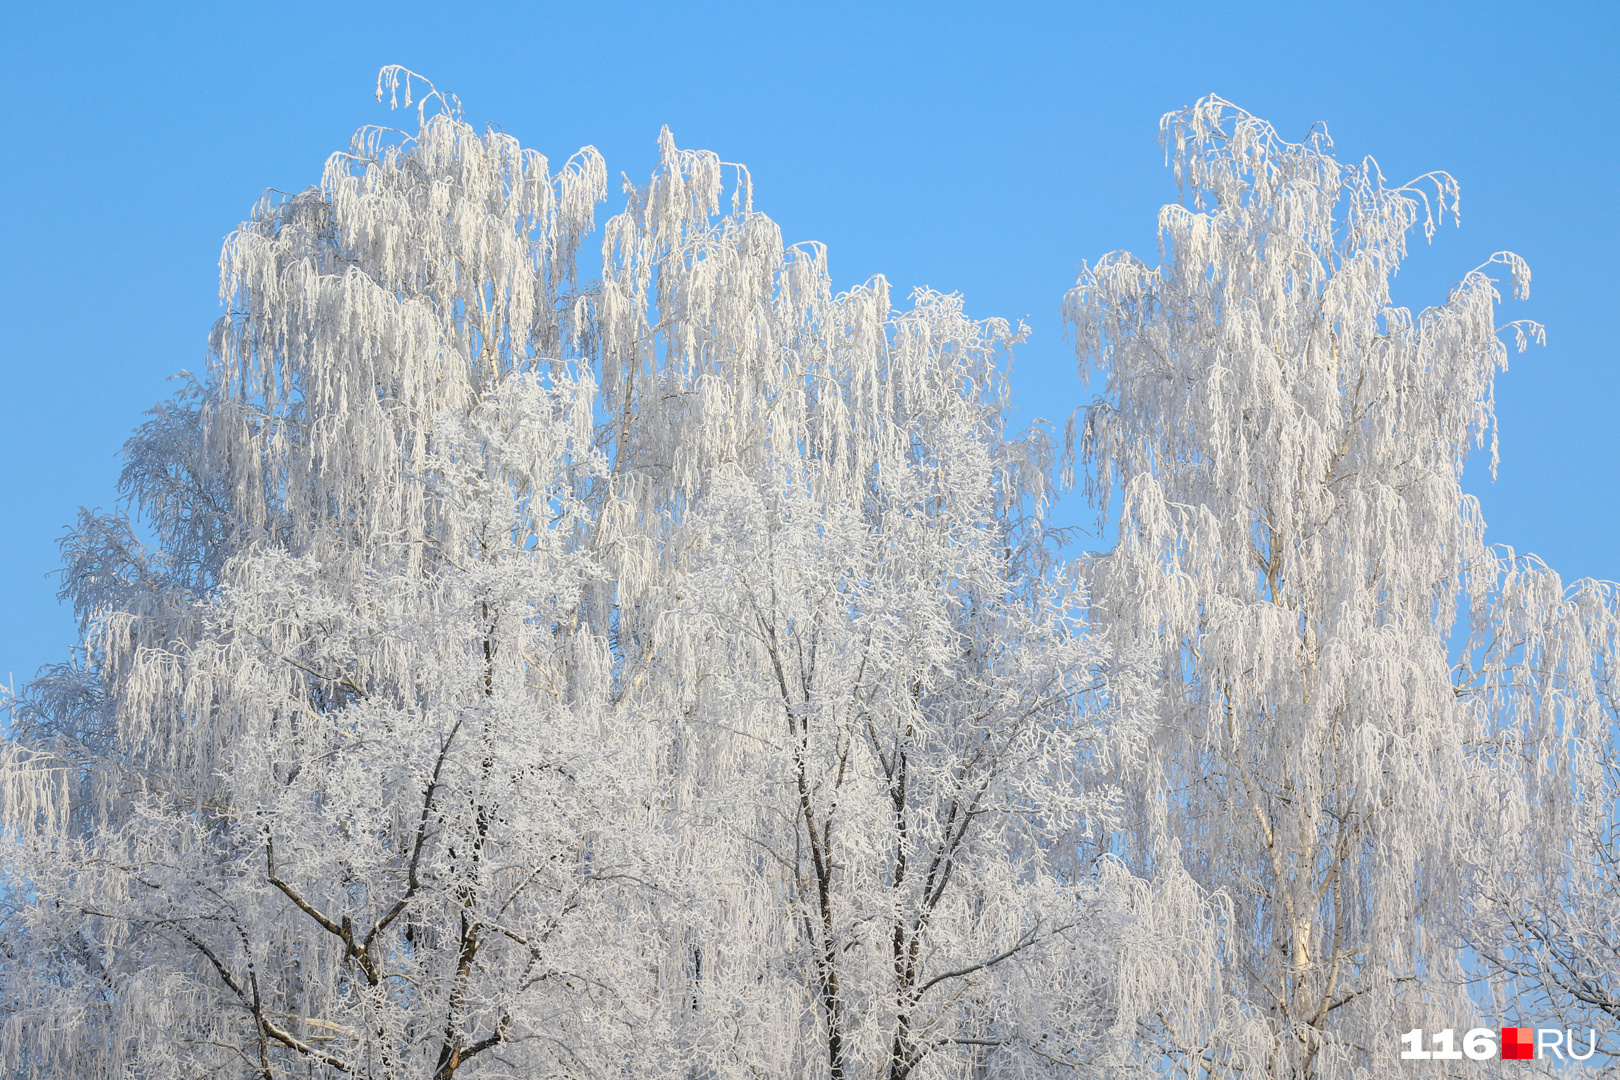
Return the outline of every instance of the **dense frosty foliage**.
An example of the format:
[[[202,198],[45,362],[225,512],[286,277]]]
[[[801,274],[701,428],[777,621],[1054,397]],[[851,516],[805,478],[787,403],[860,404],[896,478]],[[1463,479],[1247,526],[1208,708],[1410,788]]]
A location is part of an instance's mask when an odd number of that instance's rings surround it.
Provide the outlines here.
[[[1500,974],[1495,989],[1567,1018],[1571,1002],[1615,1012],[1615,865],[1611,591],[1486,546],[1477,509],[1457,486],[1467,445],[1491,432],[1491,380],[1501,361],[1491,279],[1471,273],[1444,304],[1412,317],[1391,305],[1387,287],[1411,228],[1456,205],[1448,178],[1397,190],[1212,99],[1166,123],[1190,205],[1164,211],[1165,266],[1113,255],[1085,273],[1066,305],[1084,361],[1107,380],[1081,447],[1097,497],[1123,493],[1114,551],[1065,565],[1044,522],[1062,461],[1043,429],[1008,429],[1008,359],[1024,328],[968,317],[959,298],[919,290],[898,310],[882,277],[835,295],[820,245],[785,245],[740,168],[660,137],[658,168],[602,229],[600,278],[577,272],[608,175],[589,147],[557,169],[501,132],[478,132],[431,86],[414,135],[364,128],[308,192],[262,202],[226,243],[209,369],[156,409],[128,445],[123,487],[151,542],[122,515],[85,515],[65,544],[65,586],[85,629],[81,650],[19,698],[0,766],[0,1070],[13,1077],[707,1077],[1351,1076],[1391,1070],[1399,1030],[1467,1025],[1486,1006],[1466,993],[1459,941]],[[378,85],[411,107],[419,79],[390,67]],[[1451,630],[1461,610],[1473,632],[1456,665]]]
[[[1620,697],[1615,660],[1620,642],[1620,596],[1615,583],[1583,580],[1568,587],[1541,561],[1503,549],[1485,564],[1487,596],[1479,600],[1458,687],[1483,732],[1469,780],[1476,807],[1469,850],[1476,877],[1460,935],[1483,957],[1493,975],[1492,994],[1504,1013],[1594,1025],[1612,1056],[1620,1026],[1620,723]]]
[[[1613,882],[1612,772],[1600,776],[1591,751],[1613,751],[1608,675],[1616,607],[1606,586],[1584,584],[1568,595],[1544,567],[1486,548],[1478,506],[1459,486],[1469,445],[1494,439],[1491,380],[1507,359],[1494,322],[1495,284],[1482,267],[1465,276],[1443,303],[1414,315],[1392,304],[1388,290],[1414,226],[1429,231],[1456,202],[1456,185],[1443,173],[1391,188],[1370,159],[1353,167],[1335,161],[1325,134],[1290,145],[1264,123],[1214,98],[1164,120],[1164,137],[1185,197],[1159,217],[1165,263],[1155,270],[1122,253],[1086,270],[1066,302],[1083,367],[1105,379],[1105,397],[1087,415],[1081,442],[1096,499],[1119,498],[1119,544],[1091,563],[1093,625],[1118,657],[1115,702],[1149,737],[1126,773],[1139,824],[1121,838],[1135,866],[1179,858],[1199,882],[1230,892],[1242,927],[1230,972],[1275,1034],[1268,1074],[1313,1076],[1372,1066],[1400,1030],[1471,1027],[1481,1010],[1466,994],[1459,936],[1494,941],[1484,906],[1519,919],[1516,848],[1542,848],[1542,873]],[[1222,1034],[1167,1025],[1155,1034],[1172,1056],[1207,1057]],[[1461,604],[1473,615],[1474,646],[1453,669],[1453,627]],[[1526,927],[1506,954],[1512,963],[1536,965],[1535,929]],[[1493,257],[1525,292],[1529,269],[1506,253]],[[1473,873],[1487,865],[1500,883],[1472,897]],[[1592,835],[1608,840],[1608,866],[1593,863]],[[1520,348],[1539,327],[1514,326]],[[1589,936],[1604,916],[1583,915]]]

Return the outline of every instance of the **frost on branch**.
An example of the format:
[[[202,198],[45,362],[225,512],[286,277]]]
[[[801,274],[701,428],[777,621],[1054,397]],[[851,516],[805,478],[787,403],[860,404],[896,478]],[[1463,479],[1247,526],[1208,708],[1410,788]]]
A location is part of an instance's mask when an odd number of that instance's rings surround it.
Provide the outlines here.
[[[1595,1028],[1605,1046],[1620,1032],[1620,958],[1613,929],[1620,924],[1620,716],[1615,663],[1620,637],[1620,600],[1615,583],[1581,580],[1568,586],[1540,560],[1499,547],[1472,580],[1470,633],[1458,671],[1459,696],[1475,721],[1477,750],[1470,775],[1474,829],[1469,854],[1476,882],[1460,933],[1478,953],[1500,1007],[1538,1022]]]

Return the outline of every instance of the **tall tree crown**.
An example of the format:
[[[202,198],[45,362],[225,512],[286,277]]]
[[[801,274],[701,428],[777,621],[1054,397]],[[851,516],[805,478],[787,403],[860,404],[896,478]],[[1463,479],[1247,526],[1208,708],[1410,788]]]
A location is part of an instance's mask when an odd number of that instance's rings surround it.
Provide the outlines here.
[[[1391,301],[1390,286],[1414,227],[1429,232],[1457,203],[1456,183],[1440,172],[1392,188],[1371,159],[1350,167],[1334,159],[1325,131],[1296,144],[1219,98],[1208,98],[1161,125],[1184,199],[1160,212],[1161,267],[1116,253],[1085,270],[1065,303],[1084,372],[1098,372],[1105,392],[1087,414],[1081,445],[1098,505],[1119,492],[1118,545],[1093,563],[1094,626],[1152,673],[1128,707],[1151,738],[1140,765],[1141,828],[1123,839],[1143,865],[1180,857],[1207,888],[1230,887],[1246,934],[1234,958],[1237,976],[1278,1034],[1267,1068],[1277,1075],[1317,1075],[1370,1067],[1389,1030],[1457,1026],[1471,1013],[1446,904],[1467,893],[1463,852],[1479,824],[1466,809],[1477,739],[1497,715],[1463,698],[1452,665],[1452,628],[1461,602],[1486,622],[1498,566],[1475,500],[1460,488],[1469,445],[1495,442],[1492,382],[1508,356],[1495,321],[1496,287],[1485,266],[1466,275],[1443,303],[1414,314]],[[1190,1030],[1162,1035],[1172,1055],[1208,1058],[1211,1035]],[[1506,265],[1521,296],[1530,282],[1523,260],[1505,252],[1490,261]],[[1514,324],[1520,348],[1540,327]]]

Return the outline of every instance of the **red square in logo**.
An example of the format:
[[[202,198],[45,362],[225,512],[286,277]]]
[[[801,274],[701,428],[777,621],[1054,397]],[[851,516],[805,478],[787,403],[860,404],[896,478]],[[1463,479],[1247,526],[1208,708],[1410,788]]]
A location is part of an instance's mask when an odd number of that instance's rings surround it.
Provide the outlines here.
[[[1501,1029],[1502,1059],[1532,1059],[1534,1055],[1534,1029],[1510,1027]]]

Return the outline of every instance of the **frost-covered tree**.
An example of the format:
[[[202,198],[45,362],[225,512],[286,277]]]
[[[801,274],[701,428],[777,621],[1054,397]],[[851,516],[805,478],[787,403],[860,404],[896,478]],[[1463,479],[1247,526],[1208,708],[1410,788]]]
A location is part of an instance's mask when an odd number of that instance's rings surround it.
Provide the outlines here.
[[[1465,992],[1457,933],[1477,831],[1524,830],[1580,861],[1582,839],[1561,835],[1552,804],[1570,794],[1542,781],[1513,817],[1477,814],[1468,796],[1493,784],[1501,741],[1536,735],[1542,761],[1571,759],[1551,744],[1571,736],[1521,694],[1519,714],[1503,710],[1507,666],[1538,647],[1508,643],[1506,596],[1532,634],[1581,605],[1541,579],[1498,587],[1506,562],[1486,547],[1477,504],[1459,486],[1470,444],[1493,440],[1492,379],[1507,357],[1494,317],[1498,294],[1484,267],[1468,274],[1442,303],[1414,315],[1392,302],[1389,287],[1415,226],[1428,232],[1456,203],[1457,187],[1444,173],[1389,187],[1373,161],[1343,165],[1323,132],[1295,145],[1229,103],[1209,97],[1161,126],[1184,198],[1159,216],[1163,263],[1155,269],[1124,253],[1086,269],[1066,302],[1082,365],[1106,386],[1085,420],[1081,450],[1097,500],[1118,499],[1118,544],[1093,562],[1092,624],[1115,651],[1115,696],[1146,737],[1141,757],[1125,763],[1136,811],[1119,843],[1138,870],[1178,858],[1202,885],[1231,893],[1240,927],[1228,974],[1272,1032],[1265,1076],[1369,1075],[1397,1068],[1395,1032],[1466,1027],[1478,1011]],[[1187,1070],[1216,1066],[1225,1032],[1160,1023],[1150,1034]],[[1452,639],[1461,604],[1480,627],[1470,662],[1453,669]],[[1601,642],[1565,635],[1563,666],[1587,670]],[[1522,261],[1502,253],[1518,292],[1529,284]],[[1613,822],[1584,818],[1612,843]],[[1591,676],[1570,698],[1589,706]]]
[[[205,378],[159,409],[129,443],[123,485],[157,540],[143,549],[122,517],[85,517],[67,544],[66,587],[86,626],[81,660],[42,679],[23,708],[4,766],[9,888],[0,1058],[11,1075],[79,1077],[324,1074],[447,1077],[526,1038],[533,1056],[604,1063],[624,1056],[594,1006],[618,992],[623,937],[639,933],[628,867],[640,867],[644,834],[626,824],[643,803],[618,746],[592,729],[611,649],[577,615],[599,574],[576,540],[589,516],[575,491],[596,472],[590,376],[536,363],[566,350],[575,300],[573,260],[605,182],[601,159],[587,149],[553,176],[545,160],[502,134],[477,135],[447,105],[402,144],[371,128],[329,161],[319,186],[283,201],[266,200],[227,241],[220,265],[223,303]]]
[[[665,133],[658,172],[608,225],[594,334],[603,393],[598,441],[613,464],[590,496],[602,538],[595,549],[614,584],[615,722],[658,733],[642,770],[666,796],[660,823],[678,871],[654,899],[660,925],[656,1045],[682,1048],[670,1070],[717,1076],[956,1076],[1084,1074],[1135,1062],[1122,1017],[1185,1006],[1188,971],[1207,978],[1222,928],[1212,903],[1182,874],[1146,882],[1095,856],[1093,828],[1107,819],[1113,798],[1086,785],[1089,770],[1109,753],[1093,704],[1098,657],[1074,619],[1082,598],[1052,561],[1042,524],[1053,454],[1042,430],[1008,436],[1005,359],[1018,334],[1004,322],[967,320],[958,299],[918,290],[911,311],[893,312],[882,278],[834,296],[819,245],[784,246],[774,223],[753,211],[747,173],[708,154],[679,151]],[[729,214],[720,216],[728,169],[734,168]]]
[[[665,921],[664,1020],[700,1075],[882,1077],[1065,1074],[1130,1055],[1094,1037],[1113,1028],[1124,984],[1150,1005],[1170,997],[1172,962],[1116,980],[1118,966],[1160,946],[1143,914],[1183,900],[1168,922],[1204,931],[1182,962],[1199,964],[1213,934],[1202,898],[1126,880],[1115,866],[1090,867],[1084,831],[1109,808],[1083,781],[1101,736],[1081,704],[1094,688],[1096,655],[1074,620],[1080,597],[1053,570],[1040,519],[1052,455],[1041,431],[1009,438],[1002,354],[1017,338],[1004,322],[969,322],[956,299],[919,290],[910,311],[892,315],[882,279],[834,297],[819,247],[784,248],[774,224],[749,210],[746,175],[720,220],[722,165],[710,155],[679,152],[665,136],[659,173],[609,225],[599,328],[612,488],[600,504],[600,520],[619,522],[617,547],[603,554],[618,585],[619,706],[662,735],[650,748],[685,883],[656,902]],[[1129,923],[1138,939],[1109,935]]]
[[[1180,990],[1217,979],[1220,908],[1175,872],[1148,883],[1093,855],[1114,801],[1085,782],[1111,756],[1092,704],[1100,656],[1074,621],[1083,597],[1054,563],[1040,521],[1050,490],[1048,441],[1006,431],[1006,323],[970,321],[955,298],[922,292],[896,313],[881,279],[835,296],[818,246],[785,247],[739,170],[727,213],[720,160],[660,141],[660,168],[606,227],[601,280],[579,284],[575,260],[606,183],[601,158],[586,148],[557,171],[503,133],[472,130],[453,101],[431,90],[413,136],[365,128],[308,192],[262,203],[226,244],[209,366],[129,442],[123,488],[153,537],[146,547],[123,515],[86,515],[66,543],[65,588],[85,625],[77,661],[46,674],[18,704],[0,772],[6,834],[0,956],[0,1064],[14,1077],[449,1076],[914,1077],[1075,1074],[1131,1063],[1136,1017],[1203,1006]],[[410,73],[386,68],[380,86],[412,98]]]

